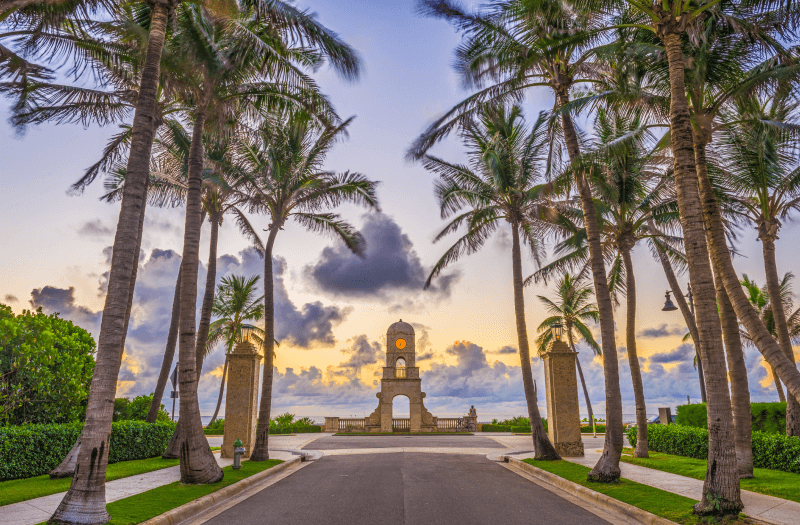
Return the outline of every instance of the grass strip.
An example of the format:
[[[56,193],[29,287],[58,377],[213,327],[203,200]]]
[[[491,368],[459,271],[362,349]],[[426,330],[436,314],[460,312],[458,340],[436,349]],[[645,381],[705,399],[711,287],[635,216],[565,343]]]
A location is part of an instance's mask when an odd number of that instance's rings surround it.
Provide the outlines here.
[[[270,460],[263,462],[257,462],[243,461],[241,470],[233,470],[231,466],[223,468],[224,478],[216,483],[201,485],[182,485],[179,481],[107,504],[107,509],[112,518],[110,525],[134,525],[140,523],[228,486],[281,463],[281,460]]]
[[[0,506],[16,503],[67,491],[70,486],[72,478],[68,477],[56,479],[50,479],[48,474],[29,478],[0,482]],[[179,465],[179,459],[164,459],[160,457],[146,459],[120,462],[107,465],[106,482],[111,481]],[[211,451],[218,450],[221,447],[211,447]]]
[[[431,433],[415,433],[403,432],[381,433],[382,432],[374,433],[367,432],[357,433],[335,433],[334,436],[443,436],[466,435],[474,435],[473,433],[467,432],[453,432]]]
[[[698,501],[683,496],[628,480],[623,478],[617,483],[600,483],[587,480],[588,467],[563,460],[555,461],[538,461],[527,458],[524,462],[595,491],[682,525],[689,525],[711,523],[724,523],[729,524],[750,523],[742,514],[739,519],[727,519],[721,522],[711,518],[704,518],[696,516],[692,513],[692,506]]]
[[[754,468],[754,478],[740,480],[740,489],[776,497],[800,503],[800,475],[781,471],[766,469]],[[628,463],[701,480],[705,479],[707,467],[707,460],[691,458],[650,451],[650,458],[636,458],[628,456],[622,456],[621,461]],[[627,453],[632,454],[634,449],[623,449]]]

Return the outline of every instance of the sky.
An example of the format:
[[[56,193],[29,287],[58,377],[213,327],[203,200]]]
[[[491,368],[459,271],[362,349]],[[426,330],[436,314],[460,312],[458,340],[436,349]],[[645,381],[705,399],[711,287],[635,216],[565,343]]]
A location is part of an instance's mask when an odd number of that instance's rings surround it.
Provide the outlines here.
[[[277,349],[273,410],[322,420],[325,416],[362,417],[374,411],[384,353],[387,326],[401,318],[415,326],[425,405],[435,416],[461,416],[474,404],[481,422],[525,413],[511,286],[510,232],[503,226],[479,253],[464,258],[441,275],[426,292],[421,288],[432,266],[455,238],[431,242],[443,225],[433,192],[434,176],[404,158],[408,146],[432,120],[468,95],[451,66],[459,36],[444,22],[422,18],[414,13],[413,1],[301,0],[296,4],[316,12],[320,21],[359,51],[365,69],[359,82],[346,83],[325,68],[314,74],[342,117],[356,116],[347,139],[328,154],[327,169],[358,171],[379,182],[380,212],[370,212],[348,205],[337,210],[360,229],[367,241],[367,257],[358,259],[336,242],[288,224],[277,238],[274,259]],[[57,312],[98,336],[112,243],[119,212],[118,204],[101,203],[102,181],[95,182],[82,196],[69,195],[67,189],[97,158],[117,127],[38,125],[18,134],[8,125],[9,101],[0,99],[0,193],[3,197],[3,222],[0,233],[0,301],[17,311],[40,306],[46,313]],[[118,397],[151,393],[160,369],[181,251],[184,209],[148,208],[131,323],[118,384]],[[637,287],[637,340],[648,412],[700,399],[696,371],[692,368],[693,346],[681,342],[686,330],[679,312],[661,312],[668,281],[645,245],[633,250]],[[221,225],[217,279],[234,274],[250,276],[263,273],[263,264],[231,220]],[[736,270],[764,284],[763,259],[754,229],[740,231]],[[221,347],[207,358],[199,388],[201,413],[209,416],[215,407],[224,358]],[[595,414],[604,414],[605,399],[602,362],[582,343],[578,348]],[[634,402],[625,348],[624,299],[616,313],[624,418],[633,420]],[[748,348],[746,355],[753,401],[778,400],[758,351]],[[777,244],[779,273],[798,270],[794,254],[800,232],[787,221]],[[552,294],[546,285],[526,288],[526,317],[530,339],[546,313],[535,296]],[[522,105],[529,122],[554,103],[548,89],[536,88],[529,91]],[[464,148],[452,137],[434,148],[433,153],[450,161],[464,161]],[[204,285],[208,248],[208,222],[201,240],[200,288]],[[537,384],[544,385],[542,361],[535,357],[533,367]],[[268,218],[252,216],[254,226],[266,229]],[[522,261],[526,277],[536,269],[533,260]],[[583,396],[579,396],[582,415],[587,415]],[[688,274],[678,277],[685,288]]]

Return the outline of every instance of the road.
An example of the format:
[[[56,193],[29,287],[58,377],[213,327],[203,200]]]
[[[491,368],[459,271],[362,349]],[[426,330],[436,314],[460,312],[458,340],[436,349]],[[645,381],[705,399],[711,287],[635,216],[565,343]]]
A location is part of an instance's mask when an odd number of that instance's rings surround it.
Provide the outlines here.
[[[393,452],[343,455],[326,455],[206,522],[215,525],[261,524],[306,525],[312,524],[341,525],[407,524],[412,525],[480,525],[484,524],[525,525],[609,524],[601,518],[537,485],[482,455],[438,453],[434,454]],[[368,438],[380,441],[381,447],[430,447],[435,435],[408,444],[405,438]],[[369,448],[362,439],[325,437],[307,445],[307,449],[325,450],[332,440],[349,439],[355,448]],[[403,440],[400,445],[386,440]],[[464,448],[466,443],[457,442],[457,447]]]

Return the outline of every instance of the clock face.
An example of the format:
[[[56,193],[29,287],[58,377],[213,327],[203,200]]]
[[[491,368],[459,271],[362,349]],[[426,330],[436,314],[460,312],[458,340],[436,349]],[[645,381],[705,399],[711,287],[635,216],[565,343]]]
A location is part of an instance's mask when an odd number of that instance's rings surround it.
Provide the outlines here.
[[[395,343],[395,346],[399,349],[404,349],[406,346],[406,342],[404,339],[400,338],[398,338]]]

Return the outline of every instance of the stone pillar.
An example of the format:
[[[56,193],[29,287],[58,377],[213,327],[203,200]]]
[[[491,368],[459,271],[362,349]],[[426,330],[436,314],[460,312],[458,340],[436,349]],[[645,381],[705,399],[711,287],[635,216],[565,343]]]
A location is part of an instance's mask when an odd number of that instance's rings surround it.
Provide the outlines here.
[[[241,440],[246,450],[242,458],[249,458],[255,444],[258,401],[258,395],[260,364],[262,357],[258,353],[255,346],[248,342],[239,342],[232,353],[228,354],[228,373],[223,443],[221,450],[221,458],[233,458],[233,444],[237,439]]]
[[[559,455],[569,457],[584,456],[584,448],[581,439],[580,422],[575,360],[578,352],[573,352],[565,342],[557,340],[552,343],[550,350],[542,355],[544,362],[548,428],[549,437]]]
[[[330,432],[337,433],[339,430],[339,417],[325,417],[325,425],[324,432]]]

